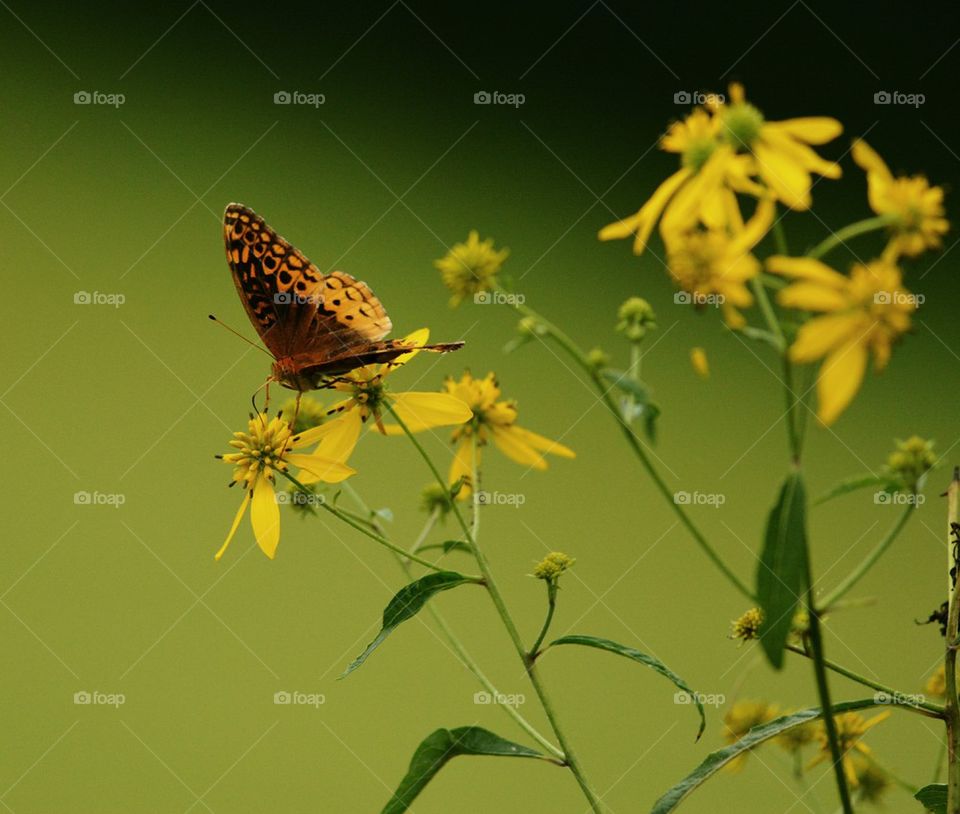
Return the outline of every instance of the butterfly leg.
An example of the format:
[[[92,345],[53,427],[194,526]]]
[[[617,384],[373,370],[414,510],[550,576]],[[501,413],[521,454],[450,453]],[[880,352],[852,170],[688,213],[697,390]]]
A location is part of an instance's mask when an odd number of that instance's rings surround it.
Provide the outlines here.
[[[283,449],[281,451],[281,457],[286,451],[288,445],[293,438],[296,431],[296,426],[300,410],[303,392],[298,390],[295,401],[295,408],[292,420],[288,422],[291,430],[291,434],[284,443]]]

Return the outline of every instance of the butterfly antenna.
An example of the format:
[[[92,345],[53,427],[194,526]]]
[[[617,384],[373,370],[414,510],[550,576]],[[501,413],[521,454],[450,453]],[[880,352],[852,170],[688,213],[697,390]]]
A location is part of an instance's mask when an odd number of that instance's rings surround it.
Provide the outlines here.
[[[273,358],[271,354],[258,344],[244,336],[238,331],[227,325],[215,316],[211,314],[207,316],[213,321],[244,341],[272,358]]]

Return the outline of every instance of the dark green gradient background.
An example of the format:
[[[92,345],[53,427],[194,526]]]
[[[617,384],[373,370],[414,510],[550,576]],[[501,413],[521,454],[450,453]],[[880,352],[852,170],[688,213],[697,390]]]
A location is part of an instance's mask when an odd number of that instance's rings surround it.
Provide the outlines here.
[[[652,147],[666,122],[685,111],[672,103],[678,90],[717,89],[738,77],[770,118],[824,113],[842,118],[848,133],[822,152],[840,158],[853,135],[865,133],[892,165],[954,186],[958,168],[954,86],[960,52],[957,39],[956,6],[882,3],[855,12],[824,2],[652,6],[626,3],[478,4],[307,4],[33,5],[14,1],[0,9],[1,188],[4,442],[0,632],[0,801],[11,812],[375,812],[384,804],[420,739],[436,727],[479,723],[512,738],[524,738],[499,710],[473,704],[474,682],[424,624],[409,623],[347,682],[334,679],[372,635],[383,605],[402,582],[389,556],[346,527],[286,516],[277,561],[260,556],[246,523],[224,563],[212,560],[237,505],[226,468],[211,459],[246,417],[250,395],[267,373],[268,359],[206,321],[212,311],[251,335],[223,259],[218,215],[231,199],[251,204],[325,269],[334,264],[374,285],[401,333],[428,323],[439,339],[467,338],[457,357],[419,360],[396,376],[397,387],[430,389],[463,367],[497,370],[525,425],[573,446],[579,457],[531,474],[490,453],[486,488],[525,494],[525,506],[484,510],[482,539],[526,638],[542,619],[542,590],[525,575],[548,549],[560,548],[579,558],[564,587],[555,630],[603,635],[658,655],[703,692],[770,698],[792,708],[815,701],[810,665],[791,660],[778,676],[725,637],[745,603],[712,569],[654,491],[589,389],[550,348],[535,345],[503,357],[516,317],[504,306],[449,308],[431,262],[474,227],[512,249],[508,267],[531,302],[585,344],[625,355],[612,330],[616,306],[633,293],[649,297],[661,319],[642,366],[664,409],[656,455],[673,488],[726,494],[723,509],[695,508],[694,517],[738,573],[751,582],[764,518],[786,464],[782,403],[771,355],[721,330],[717,317],[676,306],[655,252],[635,259],[626,243],[599,244],[596,229],[636,208],[676,163]],[[694,745],[695,714],[672,703],[672,687],[635,665],[573,648],[546,657],[542,669],[588,772],[614,813],[641,811],[720,743],[722,710],[711,709],[704,741]],[[811,492],[881,463],[895,438],[921,432],[956,462],[958,359],[956,254],[916,263],[906,284],[928,300],[884,376],[872,376],[833,432],[810,427],[807,462]],[[887,558],[854,592],[879,602],[830,620],[828,652],[838,660],[907,691],[918,691],[939,657],[937,631],[913,624],[942,600],[944,467],[929,484],[930,499]],[[586,808],[570,776],[546,764],[461,758],[450,765],[414,806],[417,812],[581,812]],[[772,747],[752,757],[741,777],[719,777],[684,805],[691,812],[833,811],[831,780],[820,768],[810,776],[823,808],[796,800],[785,755]],[[427,474],[403,439],[363,438],[354,484],[374,505],[394,508],[396,539],[411,541],[422,519],[415,507]],[[896,513],[863,493],[816,511],[811,522],[815,566],[828,589],[877,541]],[[541,715],[488,601],[466,587],[437,601],[501,689],[530,698],[522,710],[539,724]],[[916,785],[928,782],[941,733],[925,720],[899,713],[869,735],[881,760]],[[846,179],[816,186],[817,214],[790,216],[785,223],[796,251],[866,213],[863,176],[845,158]],[[274,106],[273,93],[283,89],[327,94],[321,109]],[[926,93],[922,108],[875,106],[872,94],[882,89]],[[523,108],[474,106],[480,89],[525,93]],[[325,693],[321,709],[273,705],[279,690]],[[125,693],[121,709],[73,705],[80,690]],[[73,505],[77,490],[124,493],[123,508]],[[81,89],[127,95],[121,109],[72,104]],[[122,308],[73,304],[80,290],[124,294]],[[697,380],[686,358],[695,344],[709,348],[713,378]],[[843,679],[833,680],[838,700],[869,694]],[[890,810],[916,810],[904,791],[894,791]],[[448,449],[429,437],[430,450],[445,462]],[[880,244],[857,242],[862,258]]]

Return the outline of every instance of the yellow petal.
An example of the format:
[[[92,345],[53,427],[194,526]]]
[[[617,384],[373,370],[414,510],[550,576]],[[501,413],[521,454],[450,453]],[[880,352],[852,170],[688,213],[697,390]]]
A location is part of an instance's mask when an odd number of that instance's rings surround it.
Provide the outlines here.
[[[274,558],[279,541],[280,531],[280,513],[272,484],[265,478],[261,477],[257,481],[253,491],[253,495],[251,503],[251,518],[254,534],[258,545],[261,549],[270,559]]]
[[[813,283],[801,282],[789,286],[778,293],[777,300],[784,307],[804,310],[830,312],[843,309],[849,305],[847,298],[840,292],[834,289]]]
[[[451,487],[462,478],[464,479],[463,485],[457,496],[457,500],[464,500],[469,497],[472,490],[471,480],[474,467],[473,456],[474,448],[472,438],[464,436],[459,443],[454,455],[449,472],[448,482]]]
[[[693,347],[690,351],[690,357],[691,363],[696,373],[702,378],[709,378],[710,374],[708,360],[705,350],[701,347]]]
[[[809,172],[794,161],[760,141],[754,144],[754,152],[760,174],[764,180],[782,202],[791,209],[802,210],[808,209],[811,203],[810,189],[811,183]]]
[[[767,259],[766,266],[770,272],[818,283],[839,289],[844,287],[847,283],[847,278],[820,261],[802,257],[791,257],[776,255]]]
[[[250,501],[250,496],[249,492],[245,492],[244,498],[237,512],[225,541],[221,547],[215,555],[215,560],[219,561],[225,553],[237,530],[244,514]]]
[[[892,181],[892,175],[886,164],[876,151],[871,148],[863,139],[857,139],[853,142],[852,151],[852,158],[858,166],[870,175],[874,175],[884,181]]]
[[[775,122],[769,122],[764,125],[764,129],[769,129],[787,134],[806,143],[818,145],[828,142],[839,136],[843,130],[843,126],[838,120],[827,117],[801,117]]]
[[[764,237],[771,227],[776,213],[775,202],[768,197],[759,202],[754,214],[739,233],[738,232],[730,244],[730,253],[740,253],[749,251]]]
[[[423,346],[429,339],[430,332],[428,328],[421,328],[407,335],[402,341],[417,347]],[[412,350],[412,351],[402,354],[394,359],[387,365],[381,366],[388,371],[406,363],[419,353],[419,350]]]
[[[544,453],[557,455],[561,457],[572,459],[576,457],[576,453],[561,443],[554,441],[536,433],[515,425],[510,428],[510,432],[514,434],[525,444],[535,450]]]
[[[528,445],[514,427],[493,428],[493,440],[501,452],[516,463],[539,470],[544,470],[548,467],[544,458]]]
[[[599,239],[606,240],[624,237],[635,231],[634,253],[640,254],[646,246],[649,237],[666,204],[691,175],[691,170],[683,168],[672,175],[663,182],[636,215],[621,222],[609,225],[599,232]]]
[[[328,483],[338,483],[356,473],[354,469],[339,461],[328,459],[315,454],[287,454],[286,459],[301,470],[295,478],[301,483],[309,484],[321,481]]]
[[[333,429],[321,441],[315,452],[317,456],[342,463],[346,462],[352,454],[359,438],[363,423],[361,414],[359,409],[355,409],[328,423]]]
[[[337,432],[339,427],[338,422],[348,414],[344,413],[345,414],[334,419],[329,419],[317,426],[311,428],[293,437],[292,441],[289,445],[289,449],[297,449],[310,446]],[[349,412],[359,412],[353,409]]]
[[[473,417],[473,411],[465,402],[447,393],[425,392],[405,392],[392,395],[392,407],[402,422],[413,432],[418,432],[435,427],[457,425],[470,421]],[[398,427],[390,427],[391,434],[397,434],[397,430],[403,431]]]
[[[801,363],[810,362],[822,357],[837,347],[859,336],[862,321],[856,315],[837,314],[818,317],[812,319],[803,325],[798,332],[796,340],[790,349],[790,356],[793,361]]]
[[[857,337],[843,345],[829,355],[821,366],[817,383],[818,405],[818,416],[823,423],[828,426],[833,423],[851,402],[861,386],[867,363],[867,349],[865,344]]]

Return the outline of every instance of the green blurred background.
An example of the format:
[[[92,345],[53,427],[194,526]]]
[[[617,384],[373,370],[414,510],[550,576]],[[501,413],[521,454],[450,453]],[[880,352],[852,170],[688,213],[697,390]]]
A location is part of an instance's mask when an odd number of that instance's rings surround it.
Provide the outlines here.
[[[533,345],[503,356],[517,319],[506,306],[450,308],[431,262],[474,227],[512,249],[508,267],[527,299],[588,347],[602,345],[624,363],[625,349],[612,331],[617,304],[632,294],[649,297],[661,319],[642,366],[664,410],[656,455],[672,488],[724,493],[726,505],[692,512],[736,572],[752,582],[763,523],[787,460],[772,356],[723,331],[716,317],[675,305],[656,252],[635,259],[626,243],[599,244],[597,228],[636,209],[676,162],[653,147],[666,122],[685,113],[675,93],[722,89],[735,77],[771,119],[818,113],[842,118],[847,134],[822,152],[840,158],[853,135],[867,135],[895,170],[922,171],[949,188],[958,176],[953,80],[959,57],[948,4],[878,4],[854,11],[823,2],[648,6],[609,2],[532,4],[252,4],[234,3],[31,5],[12,1],[2,9],[0,220],[4,244],[3,515],[0,801],[9,812],[379,811],[420,740],[436,727],[478,724],[523,741],[501,710],[473,703],[477,685],[425,624],[409,623],[347,681],[334,680],[373,634],[384,604],[402,583],[391,557],[348,528],[285,514],[281,547],[274,563],[259,555],[246,522],[222,564],[213,561],[239,500],[213,456],[242,424],[269,360],[206,320],[210,311],[252,336],[224,263],[218,217],[228,200],[250,204],[324,269],[336,266],[369,282],[388,307],[398,334],[428,324],[436,338],[468,340],[456,357],[418,360],[395,377],[395,387],[429,389],[460,369],[496,370],[527,426],[571,445],[579,456],[532,475],[490,453],[486,488],[525,494],[525,506],[484,509],[482,540],[526,638],[542,620],[543,590],[526,575],[547,550],[563,549],[579,559],[564,587],[555,630],[603,635],[658,655],[702,692],[802,706],[815,702],[811,665],[790,659],[780,675],[726,638],[744,603],[703,558],[650,485],[588,387],[549,348]],[[934,437],[947,459],[928,487],[930,498],[885,560],[854,592],[877,603],[830,619],[828,655],[906,691],[919,691],[938,660],[938,632],[913,623],[940,603],[945,576],[941,490],[957,454],[958,322],[955,254],[946,252],[911,266],[907,286],[928,300],[885,375],[869,378],[853,406],[831,432],[811,427],[807,459],[811,492],[881,464],[896,437]],[[642,811],[721,742],[721,709],[710,709],[706,736],[694,744],[695,718],[657,675],[600,653],[570,649],[546,657],[542,668],[587,771],[613,812]],[[461,758],[446,768],[413,807],[417,811],[582,812],[585,806],[571,777],[546,764]],[[810,774],[816,798],[797,801],[786,755],[771,747],[751,758],[742,775],[718,777],[684,805],[691,812],[833,811],[831,780],[821,768]],[[373,505],[393,508],[395,539],[410,542],[424,519],[416,504],[428,474],[404,440],[368,437],[357,448],[355,485]],[[828,589],[877,541],[897,513],[865,492],[824,507],[811,520],[815,567]],[[526,693],[525,715],[543,722],[493,610],[482,594],[463,589],[436,602],[504,693]],[[928,783],[941,734],[924,719],[898,713],[868,736],[882,762],[916,785]],[[846,158],[846,179],[816,184],[817,212],[786,219],[796,250],[867,214],[863,175]],[[325,694],[321,708],[274,705],[278,690]],[[523,107],[474,105],[480,90],[526,94]],[[922,108],[872,103],[882,90],[926,94]],[[274,105],[275,92],[325,93],[322,107]],[[124,495],[123,507],[74,505],[77,491]],[[700,381],[687,362],[694,344],[708,348],[713,377]],[[73,104],[78,91],[125,94],[123,106]],[[83,691],[124,694],[120,708],[73,703]],[[124,295],[122,306],[73,303],[80,291]],[[870,692],[835,677],[837,699],[862,698]],[[890,809],[915,810],[905,791],[892,791]],[[430,449],[446,464],[449,448],[430,438]],[[856,251],[866,257],[880,245],[863,239]]]

